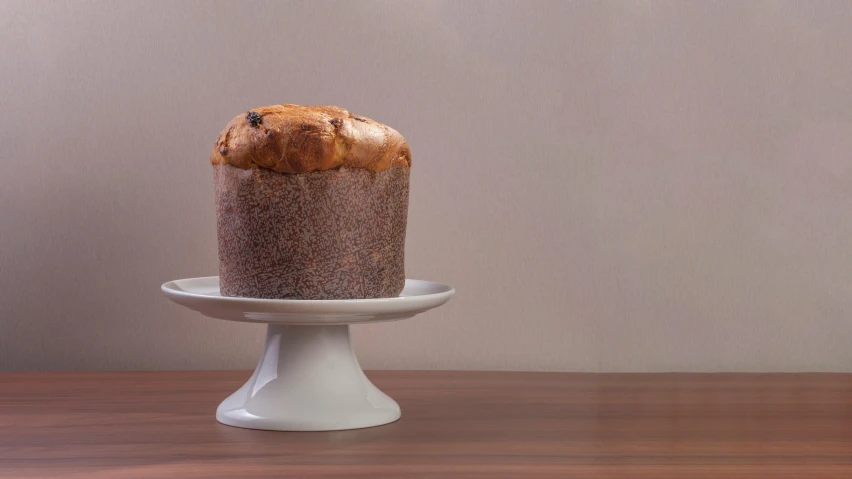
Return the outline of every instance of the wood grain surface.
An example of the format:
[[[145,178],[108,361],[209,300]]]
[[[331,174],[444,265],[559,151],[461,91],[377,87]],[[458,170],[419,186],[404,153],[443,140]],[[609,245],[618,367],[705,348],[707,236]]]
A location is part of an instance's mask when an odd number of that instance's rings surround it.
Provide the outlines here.
[[[524,478],[528,477],[591,478],[852,478],[852,375],[833,374],[715,375],[673,374],[599,374],[386,371],[368,373],[375,383],[400,403],[404,416],[396,423],[369,429],[321,433],[288,433],[239,429],[218,424],[213,417],[217,405],[250,375],[244,371],[194,372],[48,373],[0,373],[0,477],[42,478],[65,477],[122,479],[159,477],[214,478],[412,478],[429,477]]]

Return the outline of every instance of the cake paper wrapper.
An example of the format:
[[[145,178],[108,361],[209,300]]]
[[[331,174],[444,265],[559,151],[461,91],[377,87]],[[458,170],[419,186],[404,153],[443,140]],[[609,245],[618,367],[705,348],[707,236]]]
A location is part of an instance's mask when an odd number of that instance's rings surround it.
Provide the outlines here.
[[[285,299],[343,299],[397,297],[404,287],[404,247],[409,191],[409,167],[395,167],[379,172],[358,168],[345,168],[296,174],[285,174],[261,168],[242,169],[228,165],[214,165],[219,261],[220,292],[224,296]]]

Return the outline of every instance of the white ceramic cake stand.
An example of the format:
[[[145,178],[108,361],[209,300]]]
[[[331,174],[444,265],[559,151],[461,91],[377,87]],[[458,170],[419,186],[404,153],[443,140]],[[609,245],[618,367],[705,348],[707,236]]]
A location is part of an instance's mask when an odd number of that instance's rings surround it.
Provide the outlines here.
[[[406,319],[443,304],[456,292],[449,286],[432,282],[407,279],[401,296],[392,298],[341,300],[279,300],[226,297],[220,296],[217,276],[170,281],[160,287],[169,299],[208,317],[236,321],[268,324],[264,352],[251,378],[239,389],[219,405],[215,418],[223,424],[244,428],[289,431],[312,431],[354,429],[381,425],[396,421],[400,416],[400,409],[397,403],[373,385],[362,371],[350,343],[349,325]]]

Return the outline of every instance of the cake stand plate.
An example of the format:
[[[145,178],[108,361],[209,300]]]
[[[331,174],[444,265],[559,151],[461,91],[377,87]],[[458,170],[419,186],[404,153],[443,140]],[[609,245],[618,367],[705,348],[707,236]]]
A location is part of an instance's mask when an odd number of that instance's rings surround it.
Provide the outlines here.
[[[407,279],[401,296],[392,298],[339,300],[284,300],[224,297],[219,294],[218,276],[170,281],[160,287],[170,300],[212,318],[268,324],[264,352],[254,372],[246,384],[221,403],[216,412],[217,421],[227,425],[255,429],[291,431],[315,431],[352,429],[383,425],[400,419],[400,409],[396,402],[373,385],[362,371],[350,343],[349,325],[406,319],[446,303],[456,291],[449,286],[432,282]]]

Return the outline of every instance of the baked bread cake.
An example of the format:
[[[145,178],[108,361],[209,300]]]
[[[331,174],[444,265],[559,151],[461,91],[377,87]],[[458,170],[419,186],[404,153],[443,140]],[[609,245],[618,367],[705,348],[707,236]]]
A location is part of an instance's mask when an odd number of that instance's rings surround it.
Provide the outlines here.
[[[234,118],[219,135],[210,157],[214,172],[219,260],[220,293],[224,296],[288,299],[343,299],[393,297],[399,295],[404,285],[404,246],[409,191],[410,151],[406,140],[392,128],[334,106],[302,106],[288,104],[256,108]]]

